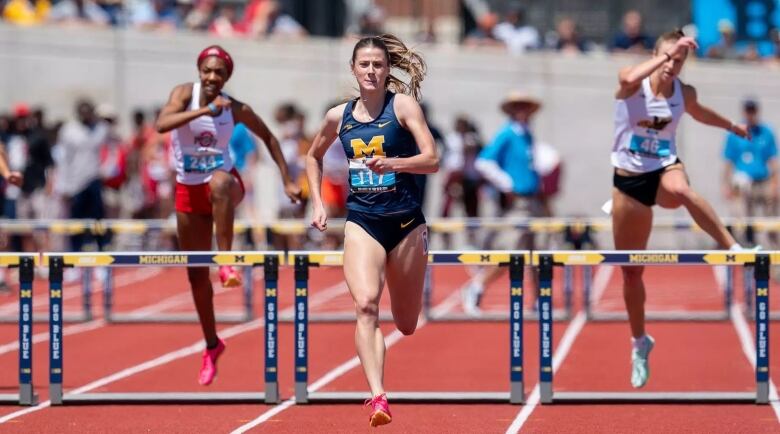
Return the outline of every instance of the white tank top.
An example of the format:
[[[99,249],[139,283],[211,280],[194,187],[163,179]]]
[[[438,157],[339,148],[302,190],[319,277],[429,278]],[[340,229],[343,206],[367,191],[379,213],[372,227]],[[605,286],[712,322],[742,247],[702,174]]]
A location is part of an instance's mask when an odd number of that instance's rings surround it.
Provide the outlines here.
[[[675,79],[673,94],[669,99],[655,97],[650,85],[650,77],[643,79],[640,89],[636,93],[625,99],[618,99],[615,103],[616,112],[615,121],[615,139],[611,156],[612,166],[632,172],[639,173],[651,172],[673,164],[677,161],[676,139],[675,135],[680,118],[685,112],[685,107],[682,86],[679,80]]]
[[[176,129],[172,133],[172,143],[174,152],[177,182],[182,184],[193,185],[208,183],[216,170],[229,171],[234,167],[228,149],[234,126],[232,111],[228,107],[215,117],[203,115]],[[195,82],[192,89],[192,97],[189,109],[195,110],[199,109],[200,83]],[[222,96],[227,97],[223,92]]]

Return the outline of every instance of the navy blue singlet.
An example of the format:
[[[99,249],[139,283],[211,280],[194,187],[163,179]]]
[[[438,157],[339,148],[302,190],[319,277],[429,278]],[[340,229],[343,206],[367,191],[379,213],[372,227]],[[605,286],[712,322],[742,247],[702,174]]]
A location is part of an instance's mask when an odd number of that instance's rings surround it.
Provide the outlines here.
[[[397,157],[410,157],[419,153],[416,143],[411,133],[400,125],[393,109],[395,93],[387,92],[382,112],[376,119],[370,122],[360,122],[355,119],[352,112],[358,99],[347,102],[343,115],[339,135],[349,162],[349,179],[350,193],[347,200],[347,208],[354,211],[383,214],[393,214],[407,212],[421,207],[421,196],[414,174],[391,172],[380,175],[373,172],[364,165],[367,160],[378,157],[392,158]]]

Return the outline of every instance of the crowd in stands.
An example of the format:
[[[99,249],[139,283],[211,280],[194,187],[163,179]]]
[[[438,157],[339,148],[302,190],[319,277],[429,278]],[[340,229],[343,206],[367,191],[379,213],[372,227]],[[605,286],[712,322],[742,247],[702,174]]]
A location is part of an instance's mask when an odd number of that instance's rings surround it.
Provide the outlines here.
[[[274,38],[291,39],[307,37],[308,30],[286,11],[279,0],[0,0],[3,21],[22,26],[45,24],[73,26],[119,26],[152,31],[183,30],[206,32],[220,38]],[[484,9],[475,14],[476,27],[464,34],[461,41],[466,47],[483,46],[504,46],[510,53],[521,54],[528,51],[547,50],[573,54],[597,51],[647,53],[653,48],[654,36],[645,31],[641,14],[635,10],[627,11],[623,16],[620,28],[598,40],[588,40],[581,36],[579,26],[574,16],[562,16],[556,20],[554,28],[542,34],[537,26],[526,19],[526,10],[521,2],[511,2],[501,10]],[[774,61],[780,59],[780,34],[775,30],[771,32],[769,40],[774,49],[762,53],[755,42],[736,41],[735,23],[723,18],[716,25],[721,39],[715,44],[702,48],[698,55],[705,58],[753,61]],[[344,36],[380,34],[385,31],[387,15],[383,8],[369,0],[347,2],[347,19],[344,30]],[[417,42],[437,43],[436,20],[430,16],[425,22],[425,28],[416,35]],[[690,24],[684,27],[688,35],[696,37],[696,25]]]

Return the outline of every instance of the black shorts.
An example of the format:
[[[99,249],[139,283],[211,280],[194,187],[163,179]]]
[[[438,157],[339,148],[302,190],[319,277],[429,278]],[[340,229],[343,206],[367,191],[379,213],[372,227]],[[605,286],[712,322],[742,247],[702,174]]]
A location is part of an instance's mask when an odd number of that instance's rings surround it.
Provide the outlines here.
[[[616,168],[613,175],[613,186],[622,192],[638,201],[646,206],[651,207],[656,204],[656,198],[661,176],[667,168],[671,166],[670,165],[654,171],[632,176],[625,176],[619,175]],[[679,159],[671,165],[682,163]]]
[[[410,233],[417,227],[426,222],[421,209],[418,208],[412,211],[396,214],[382,214],[368,213],[351,210],[348,210],[347,221],[355,223],[366,231],[370,236],[378,241],[388,254]]]

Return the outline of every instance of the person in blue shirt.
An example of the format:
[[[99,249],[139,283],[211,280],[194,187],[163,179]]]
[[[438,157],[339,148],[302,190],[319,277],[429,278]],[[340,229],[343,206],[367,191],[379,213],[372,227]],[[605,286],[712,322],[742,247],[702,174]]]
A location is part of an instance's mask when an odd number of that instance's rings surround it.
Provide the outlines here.
[[[422,307],[423,286],[428,257],[428,240],[417,175],[437,172],[439,161],[434,140],[418,102],[420,98],[420,85],[427,69],[421,55],[406,47],[396,36],[386,34],[376,37],[361,38],[354,47],[350,63],[360,91],[359,97],[328,110],[306,158],[306,168],[313,208],[312,226],[323,232],[327,227],[327,216],[321,193],[324,154],[338,137],[349,161],[348,180],[350,191],[347,201],[348,214],[345,229],[343,268],[347,285],[354,300],[357,320],[355,338],[356,347],[373,398],[365,402],[370,411],[369,421],[371,426],[385,425],[392,420],[383,384],[385,353],[384,337],[379,325],[379,302],[386,280],[389,292],[393,319],[398,330],[405,335],[414,334]],[[403,82],[390,72],[394,69],[399,70],[409,77],[409,83]]]
[[[240,217],[254,220],[255,216],[254,193],[253,183],[258,159],[258,150],[255,138],[251,132],[247,129],[243,123],[238,123],[235,126],[229,142],[229,152],[235,167],[238,171],[244,184],[245,192],[245,199],[239,206],[239,211],[237,213]]]
[[[507,199],[502,206],[502,218],[518,218],[539,217],[544,215],[545,208],[540,195],[540,178],[534,166],[534,138],[530,129],[530,123],[533,116],[541,107],[541,102],[529,95],[519,92],[512,92],[501,103],[501,109],[508,117],[507,123],[502,126],[490,144],[481,151],[475,163],[477,170]],[[488,267],[480,270],[469,283],[463,287],[461,293],[464,312],[471,315],[480,315],[479,305],[486,286],[501,275],[502,267]],[[533,233],[523,230],[517,248],[528,249],[534,248]]]
[[[740,217],[778,216],[778,171],[777,148],[773,131],[759,119],[759,106],[756,100],[750,98],[743,101],[743,113],[746,124],[752,136],[751,141],[730,132],[726,137],[723,155],[725,160],[724,189],[726,198],[734,202],[740,210]],[[747,231],[748,243],[755,244],[752,231]],[[777,241],[777,233],[771,233],[770,242],[774,245]]]

